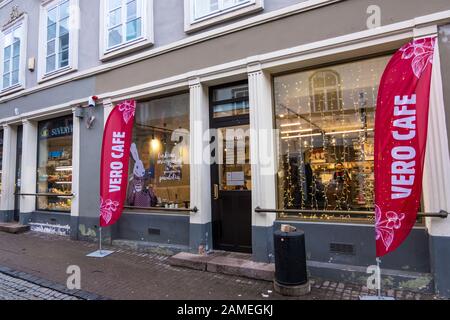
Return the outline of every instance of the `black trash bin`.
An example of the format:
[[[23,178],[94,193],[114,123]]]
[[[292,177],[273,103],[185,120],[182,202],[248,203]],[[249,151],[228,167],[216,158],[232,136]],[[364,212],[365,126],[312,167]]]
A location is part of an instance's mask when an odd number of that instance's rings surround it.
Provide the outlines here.
[[[301,295],[309,292],[309,284],[307,271],[306,258],[305,235],[303,231],[297,230],[299,231],[289,232],[275,231],[274,236],[275,274],[275,288],[279,293],[289,295]],[[281,291],[280,287],[286,289]],[[300,290],[295,290],[297,288]]]

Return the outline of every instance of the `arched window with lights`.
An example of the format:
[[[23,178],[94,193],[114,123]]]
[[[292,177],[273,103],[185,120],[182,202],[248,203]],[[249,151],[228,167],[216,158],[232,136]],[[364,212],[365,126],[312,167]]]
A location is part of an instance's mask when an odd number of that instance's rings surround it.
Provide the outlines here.
[[[342,107],[342,94],[340,85],[341,81],[340,75],[336,72],[332,70],[324,70],[316,72],[311,76],[310,81],[310,87],[312,103],[313,112],[328,112],[339,111]]]

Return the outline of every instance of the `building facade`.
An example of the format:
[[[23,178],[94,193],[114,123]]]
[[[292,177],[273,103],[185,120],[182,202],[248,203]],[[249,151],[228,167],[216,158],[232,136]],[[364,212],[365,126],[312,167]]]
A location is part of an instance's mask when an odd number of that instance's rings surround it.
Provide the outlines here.
[[[114,105],[126,99],[138,101],[131,156],[126,209],[118,224],[105,231],[108,241],[152,245],[168,250],[198,252],[199,248],[252,253],[254,261],[269,262],[273,260],[273,230],[288,222],[306,232],[309,271],[318,276],[359,281],[366,276],[366,268],[375,262],[373,169],[374,118],[379,81],[390,56],[404,44],[415,38],[437,35],[439,50],[435,56],[422,211],[432,213],[450,210],[450,169],[448,124],[450,120],[450,8],[449,0],[430,0],[425,7],[421,1],[361,0],[103,0],[5,0],[0,2],[0,126],[1,191],[0,222],[18,221],[39,231],[60,233],[79,240],[98,239],[100,156],[104,124]],[[420,216],[406,243],[381,261],[385,276],[403,286],[431,290],[450,297],[450,220]],[[96,107],[87,107],[91,96],[99,97]]]

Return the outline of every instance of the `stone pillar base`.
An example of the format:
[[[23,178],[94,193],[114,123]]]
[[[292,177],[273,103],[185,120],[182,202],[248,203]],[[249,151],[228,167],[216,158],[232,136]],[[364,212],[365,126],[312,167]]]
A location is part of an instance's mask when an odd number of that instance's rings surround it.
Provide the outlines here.
[[[275,280],[274,281],[274,291],[284,296],[288,296],[295,297],[303,296],[309,294],[311,291],[311,286],[309,281],[305,284],[304,285],[292,286],[287,286],[280,284]]]

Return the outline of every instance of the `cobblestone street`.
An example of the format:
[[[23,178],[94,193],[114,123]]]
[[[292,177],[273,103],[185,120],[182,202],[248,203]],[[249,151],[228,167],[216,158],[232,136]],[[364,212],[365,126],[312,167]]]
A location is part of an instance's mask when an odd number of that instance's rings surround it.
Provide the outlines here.
[[[25,234],[15,235],[0,233],[0,241],[3,245],[0,249],[0,299],[95,299],[103,297],[113,299],[162,300],[166,299],[177,300],[269,300],[286,298],[274,293],[271,282],[261,281],[170,266],[167,261],[168,257],[163,255],[142,253],[115,248],[116,252],[107,258],[102,259],[88,258],[86,254],[96,250],[96,244],[71,240],[66,237],[29,232]],[[376,294],[365,287],[353,284],[332,282],[324,280],[312,279],[312,293],[299,299],[306,300],[357,300],[361,295]],[[80,266],[82,290],[95,294],[83,296],[78,292],[67,291],[64,285],[67,280],[67,267],[73,265]],[[386,290],[384,294],[398,299],[419,300],[437,299],[437,297],[398,290]],[[6,267],[11,270],[9,276],[1,271]],[[59,288],[55,290],[47,288]]]
[[[0,273],[0,300],[79,300],[78,298],[53,290],[38,285],[30,282],[19,279]]]

